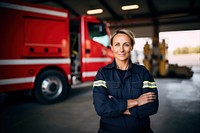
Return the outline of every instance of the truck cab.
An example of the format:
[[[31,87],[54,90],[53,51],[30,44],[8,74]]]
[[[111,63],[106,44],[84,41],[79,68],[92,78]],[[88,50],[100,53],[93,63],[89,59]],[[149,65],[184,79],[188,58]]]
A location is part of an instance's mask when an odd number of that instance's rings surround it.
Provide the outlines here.
[[[81,82],[92,81],[97,72],[97,70],[101,67],[105,66],[106,64],[111,63],[113,59],[113,55],[111,49],[110,50],[109,40],[110,32],[106,24],[102,21],[95,17],[89,16],[81,16],[71,20],[70,25],[70,39],[71,51],[71,72],[72,80],[73,84],[79,83]]]

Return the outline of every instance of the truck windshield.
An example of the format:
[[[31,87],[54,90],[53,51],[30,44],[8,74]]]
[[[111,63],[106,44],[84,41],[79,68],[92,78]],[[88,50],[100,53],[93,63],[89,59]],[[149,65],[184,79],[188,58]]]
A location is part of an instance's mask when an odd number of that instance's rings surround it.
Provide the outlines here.
[[[91,39],[101,44],[106,47],[109,47],[109,37],[107,33],[105,28],[105,24],[101,23],[96,23],[88,22],[89,35]]]

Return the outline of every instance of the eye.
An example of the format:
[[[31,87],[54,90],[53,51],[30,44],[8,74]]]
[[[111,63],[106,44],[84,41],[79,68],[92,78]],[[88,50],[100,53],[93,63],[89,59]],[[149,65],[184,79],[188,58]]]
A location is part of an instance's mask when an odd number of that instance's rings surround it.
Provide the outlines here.
[[[120,44],[119,43],[115,43],[114,46],[120,46]]]
[[[131,45],[128,43],[123,44],[128,47]]]

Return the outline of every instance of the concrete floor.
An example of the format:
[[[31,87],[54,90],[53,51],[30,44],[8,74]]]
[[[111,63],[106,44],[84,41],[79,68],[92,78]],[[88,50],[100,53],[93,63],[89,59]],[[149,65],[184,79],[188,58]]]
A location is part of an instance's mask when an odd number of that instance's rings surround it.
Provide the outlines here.
[[[88,84],[74,87],[72,90],[70,95],[64,102],[51,105],[41,105],[37,103],[32,99],[28,97],[15,98],[4,94],[0,94],[0,133],[95,133],[98,128],[99,117],[95,113],[92,102],[92,98],[91,83]],[[191,79],[162,79],[156,78],[156,82],[158,87],[160,104],[159,110],[157,114],[151,117],[151,126],[155,133],[200,133],[200,71],[197,71]]]

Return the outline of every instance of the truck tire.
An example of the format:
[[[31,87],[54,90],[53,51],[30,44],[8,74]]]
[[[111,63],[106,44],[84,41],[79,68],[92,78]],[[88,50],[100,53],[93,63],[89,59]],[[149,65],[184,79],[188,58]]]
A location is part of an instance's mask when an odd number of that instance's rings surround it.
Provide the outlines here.
[[[34,95],[34,96],[38,102],[39,102],[42,104],[49,104],[62,101],[65,99],[70,89],[70,87],[68,83],[65,75],[58,71],[54,70],[49,70],[42,72],[37,78],[35,82]]]

